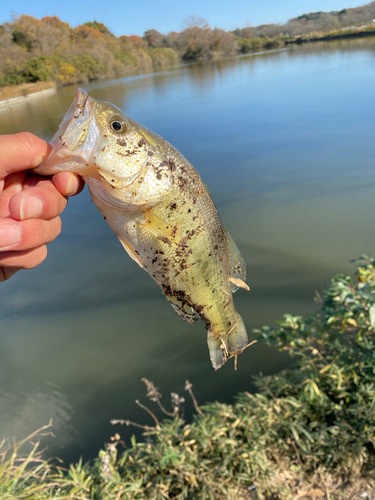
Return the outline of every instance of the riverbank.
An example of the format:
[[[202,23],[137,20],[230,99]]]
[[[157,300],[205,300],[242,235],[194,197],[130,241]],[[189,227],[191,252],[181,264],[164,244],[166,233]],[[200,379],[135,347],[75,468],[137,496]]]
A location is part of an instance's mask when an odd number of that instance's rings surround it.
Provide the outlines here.
[[[375,37],[375,31],[374,27],[369,28],[355,30],[355,29],[336,31],[316,36],[315,34],[311,34],[303,36],[294,37],[293,39],[285,39],[284,41],[285,45],[296,44],[310,43],[311,42],[330,41],[350,39],[369,37]]]
[[[116,426],[111,441],[92,464],[71,464],[69,470],[43,461],[35,448],[23,461],[19,459],[22,442],[9,449],[0,448],[0,497],[5,499],[36,498],[114,499],[119,498],[132,500],[176,498],[183,500],[199,498],[250,500],[279,500],[320,498],[327,500],[354,498],[373,498],[375,475],[375,388],[373,379],[375,338],[375,260],[363,255],[359,260],[355,278],[339,275],[332,279],[320,311],[305,319],[286,314],[277,329],[263,327],[258,337],[288,353],[296,360],[294,366],[275,375],[256,377],[257,394],[241,393],[234,404],[213,403],[199,407],[192,390],[192,385],[186,380],[185,389],[192,399],[197,413],[191,424],[182,419],[184,398],[172,393],[171,409],[166,410],[161,394],[151,381],[144,379],[151,408],[144,405],[146,425],[125,420],[110,421]],[[137,443],[133,436],[129,449],[121,439],[119,425],[134,425],[143,429],[146,440]]]
[[[10,107],[14,105],[32,100],[49,95],[56,92],[56,84],[53,82],[39,82],[41,81],[33,83],[24,83],[17,85],[12,85],[0,87],[0,108],[6,107]]]

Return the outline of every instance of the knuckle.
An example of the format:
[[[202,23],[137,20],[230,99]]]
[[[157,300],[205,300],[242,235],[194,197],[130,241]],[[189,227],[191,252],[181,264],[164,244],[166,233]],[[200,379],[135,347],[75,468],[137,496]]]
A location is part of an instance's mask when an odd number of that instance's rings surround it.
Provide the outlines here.
[[[20,147],[27,152],[33,152],[31,153],[37,152],[35,153],[39,152],[40,146],[40,139],[36,136],[33,134],[29,132],[21,132],[16,134],[17,137],[19,142]]]

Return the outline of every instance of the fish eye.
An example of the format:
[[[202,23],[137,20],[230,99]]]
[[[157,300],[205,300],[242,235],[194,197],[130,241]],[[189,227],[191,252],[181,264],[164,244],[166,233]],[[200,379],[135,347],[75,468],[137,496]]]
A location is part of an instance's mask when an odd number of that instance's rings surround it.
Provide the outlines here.
[[[113,117],[110,123],[110,126],[113,131],[119,134],[125,132],[127,127],[125,121],[121,118],[119,117],[115,117],[114,119]]]

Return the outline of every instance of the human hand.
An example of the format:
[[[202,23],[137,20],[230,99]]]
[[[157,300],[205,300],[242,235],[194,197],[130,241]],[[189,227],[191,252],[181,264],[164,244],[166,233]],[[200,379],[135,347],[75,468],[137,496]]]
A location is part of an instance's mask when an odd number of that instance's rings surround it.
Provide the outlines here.
[[[67,196],[72,196],[80,192],[84,185],[83,180],[77,175],[66,172],[58,173],[51,178],[38,176],[29,170],[40,164],[49,154],[51,147],[48,143],[28,132],[23,132],[16,134],[0,136],[0,282],[8,279],[16,272],[21,269],[30,269],[40,264],[45,258],[47,254],[46,244],[50,242],[58,236],[61,230],[61,221],[59,215],[67,205]]]

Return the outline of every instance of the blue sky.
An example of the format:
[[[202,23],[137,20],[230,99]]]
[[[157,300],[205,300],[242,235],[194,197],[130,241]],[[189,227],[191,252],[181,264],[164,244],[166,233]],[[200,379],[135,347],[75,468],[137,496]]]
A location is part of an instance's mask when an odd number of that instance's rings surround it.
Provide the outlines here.
[[[205,18],[211,26],[229,30],[245,26],[248,22],[253,26],[269,23],[284,23],[290,18],[309,12],[339,10],[350,7],[354,7],[368,3],[363,1],[349,0],[240,0],[233,1],[223,0],[191,0],[184,2],[177,0],[109,0],[105,1],[75,0],[61,0],[56,2],[41,0],[1,0],[0,5],[0,24],[9,21],[14,14],[30,14],[37,18],[56,15],[62,20],[73,26],[89,21],[96,20],[104,23],[116,36],[134,34],[143,35],[144,31],[153,28],[163,33],[167,33],[171,31],[180,31],[182,22],[187,17],[193,15]]]

